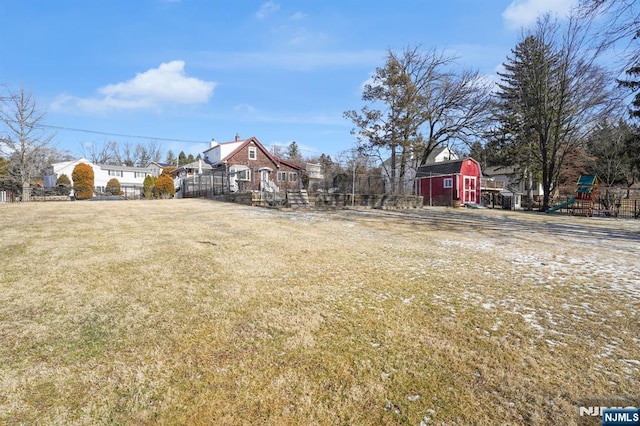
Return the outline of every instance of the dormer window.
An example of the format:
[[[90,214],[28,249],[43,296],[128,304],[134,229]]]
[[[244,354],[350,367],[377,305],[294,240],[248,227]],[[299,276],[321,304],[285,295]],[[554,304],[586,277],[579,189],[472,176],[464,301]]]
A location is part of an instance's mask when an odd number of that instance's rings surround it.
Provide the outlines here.
[[[257,158],[257,154],[256,147],[249,147],[248,150],[248,159],[251,160],[256,160]]]

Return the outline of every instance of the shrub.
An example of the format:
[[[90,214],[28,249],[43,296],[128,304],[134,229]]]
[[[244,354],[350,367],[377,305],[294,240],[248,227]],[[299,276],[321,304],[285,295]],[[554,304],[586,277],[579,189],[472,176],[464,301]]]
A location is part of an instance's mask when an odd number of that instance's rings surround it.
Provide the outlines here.
[[[56,181],[56,185],[55,190],[56,195],[65,195],[65,196],[70,194],[71,186],[71,182],[69,178],[66,174],[62,174]]]
[[[174,196],[175,192],[174,182],[170,175],[166,174],[162,174],[157,180],[155,184],[155,193],[156,197],[165,199],[167,198],[171,198]]]
[[[147,175],[144,180],[143,185],[143,195],[145,199],[150,199],[154,197],[154,189],[156,182],[156,178],[150,175]]]
[[[59,176],[56,181],[56,186],[64,186],[69,187],[71,186],[71,182],[69,178],[66,174],[63,174]]]
[[[94,173],[92,167],[85,163],[80,163],[74,167],[72,174],[72,178],[74,185],[75,197],[79,200],[88,199],[93,196],[94,188]]]
[[[164,167],[161,173],[161,175],[164,174],[168,174],[170,175],[172,171],[176,170],[176,167],[174,166],[166,166],[168,167]]]
[[[106,186],[105,191],[108,195],[119,195],[120,193],[120,189],[121,187],[119,182],[117,178],[113,178],[108,181]]]

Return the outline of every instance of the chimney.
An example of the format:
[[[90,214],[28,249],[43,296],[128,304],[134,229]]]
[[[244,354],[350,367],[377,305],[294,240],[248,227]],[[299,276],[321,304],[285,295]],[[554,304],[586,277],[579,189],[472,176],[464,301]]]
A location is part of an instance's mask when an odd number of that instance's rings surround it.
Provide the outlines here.
[[[215,138],[212,138],[210,144],[210,148],[212,148],[218,145],[217,140],[216,142]]]
[[[235,137],[235,141],[237,142],[241,140],[240,137],[241,136],[237,133]]]

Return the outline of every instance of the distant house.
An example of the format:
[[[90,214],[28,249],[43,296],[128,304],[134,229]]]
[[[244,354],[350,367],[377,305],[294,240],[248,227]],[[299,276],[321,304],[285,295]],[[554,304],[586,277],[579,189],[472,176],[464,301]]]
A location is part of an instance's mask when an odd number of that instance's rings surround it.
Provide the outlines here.
[[[438,162],[421,166],[417,169],[416,178],[418,182],[418,195],[423,196],[424,205],[435,205],[452,206],[458,204],[480,204],[481,196],[480,188],[481,178],[481,169],[479,163],[471,157],[457,160]]]
[[[406,162],[403,176],[399,176],[401,171],[400,166],[403,155],[399,154],[396,157],[396,173],[399,191],[406,194],[414,192],[416,185],[416,176],[417,172],[416,163],[419,160],[412,155],[408,158]],[[458,155],[448,147],[438,147],[430,153],[426,160],[425,165],[459,159]],[[389,158],[383,162],[382,173],[382,177],[386,188],[391,188],[391,159]]]
[[[207,174],[212,170],[212,166],[203,160],[196,160],[194,162],[182,165],[180,165],[172,170],[171,173],[174,176],[186,177],[190,177],[198,175]]]
[[[522,207],[522,199],[526,197],[529,189],[526,180],[521,177],[516,167],[512,166],[502,166],[498,167],[487,167],[483,172],[485,176],[497,181],[504,182],[504,188],[499,195],[506,199],[510,199],[509,204],[510,208],[514,209],[518,209]],[[542,184],[534,179],[532,189],[532,195],[534,199],[542,198],[543,192]]]
[[[211,142],[211,147],[204,152],[204,160],[211,168],[213,173],[223,171],[228,175],[230,192],[250,191],[278,192],[282,190],[292,190],[299,191],[302,187],[302,176],[305,171],[304,167],[279,158],[271,154],[260,142],[255,136],[247,139],[241,139],[237,134],[235,140],[223,143]]]
[[[171,164],[156,162],[152,162],[146,167],[151,170],[151,173],[153,177],[159,177],[163,170],[167,167],[173,166]]]
[[[459,156],[449,147],[445,146],[443,147],[439,147],[433,150],[426,159],[425,164],[439,163],[447,161],[458,160]]]
[[[83,163],[90,165],[94,173],[94,191],[98,194],[104,193],[108,182],[113,178],[117,179],[120,184],[121,190],[126,196],[139,196],[141,193],[145,177],[154,174],[154,169],[150,167],[145,168],[114,165],[98,164],[94,164],[83,158],[77,160],[62,162],[53,164],[53,171],[57,179],[64,173],[72,182],[72,174],[76,165]]]

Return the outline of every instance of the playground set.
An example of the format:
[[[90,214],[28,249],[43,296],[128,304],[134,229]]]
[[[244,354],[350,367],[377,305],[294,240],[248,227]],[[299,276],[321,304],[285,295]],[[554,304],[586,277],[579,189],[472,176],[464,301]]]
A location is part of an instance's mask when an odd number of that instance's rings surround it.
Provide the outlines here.
[[[597,201],[597,187],[598,183],[596,175],[581,175],[577,183],[577,188],[575,196],[566,201],[566,202],[553,207],[547,210],[546,213],[551,213],[563,209],[567,209],[570,215],[577,216],[584,216],[589,217],[593,216],[594,207]]]

